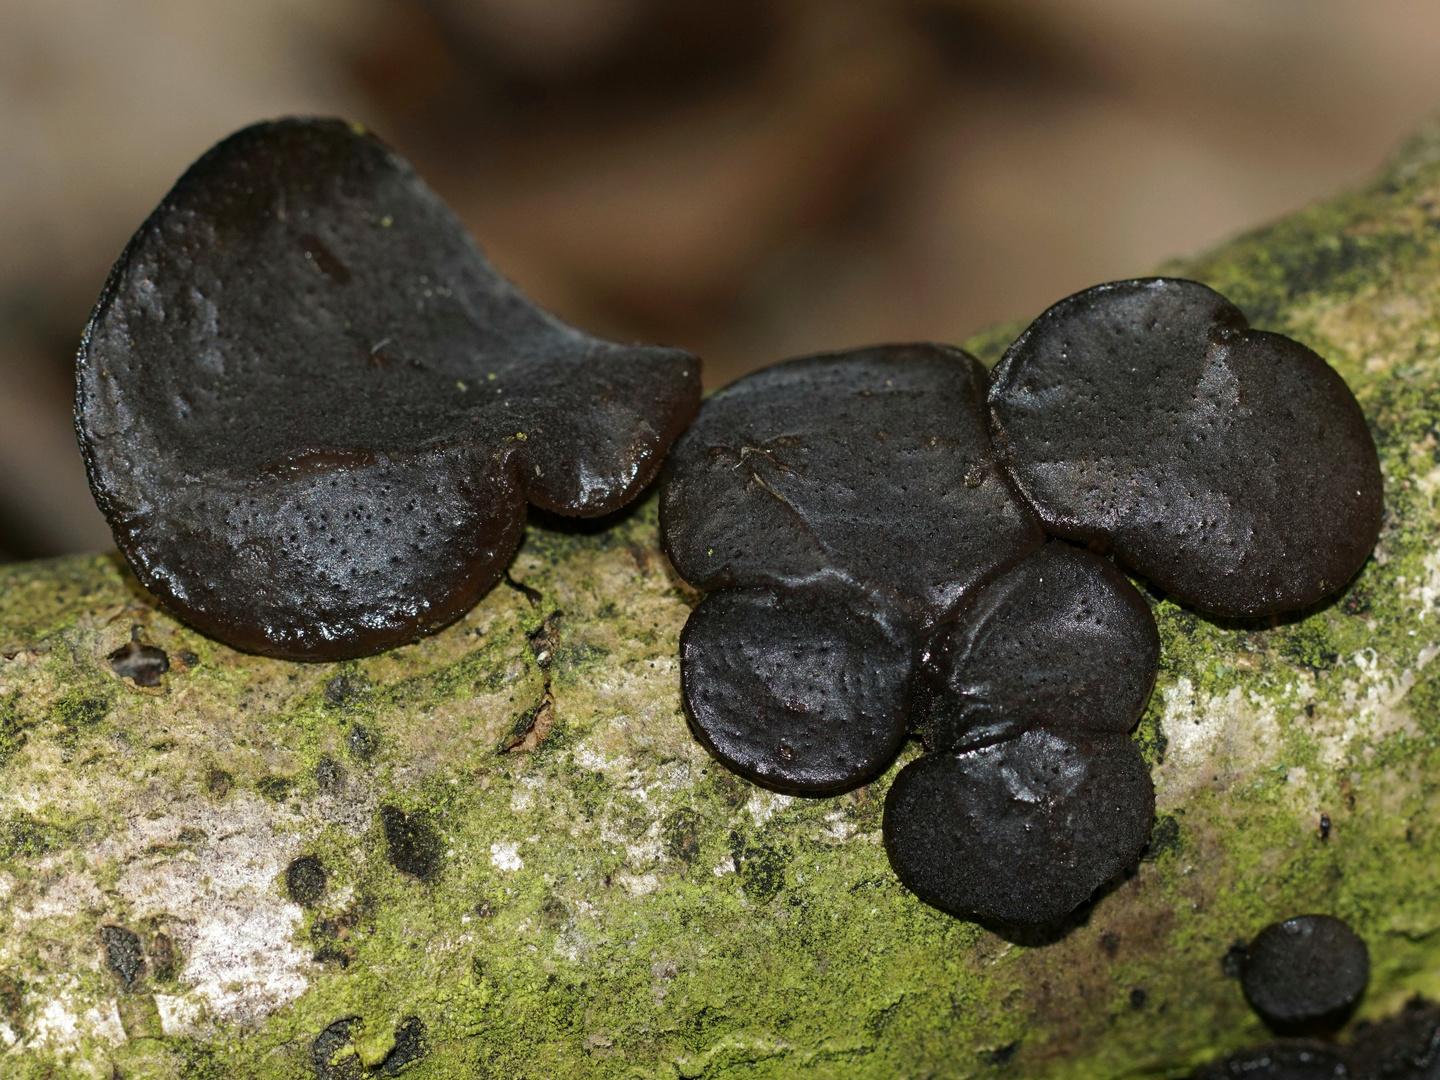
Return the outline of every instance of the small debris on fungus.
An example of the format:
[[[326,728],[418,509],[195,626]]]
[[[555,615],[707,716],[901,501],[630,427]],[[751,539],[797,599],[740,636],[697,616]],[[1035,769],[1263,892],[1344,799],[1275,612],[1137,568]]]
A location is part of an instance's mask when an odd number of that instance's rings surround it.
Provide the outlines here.
[[[527,502],[561,514],[596,516],[615,511],[639,494],[698,407],[700,363],[683,350],[611,344],[583,334],[534,306],[486,262],[453,213],[394,151],[363,130],[336,120],[290,119],[247,127],[210,150],[186,172],[134,236],[112,270],[83,336],[77,362],[76,423],[93,493],[138,580],[178,617],[236,648],[289,659],[335,661],[399,646],[454,620],[499,580],[521,537]]]
[[[1267,926],[1247,947],[1241,982],[1246,998],[1259,1015],[1279,1031],[1312,1026],[1322,1028],[1339,1027],[1361,996],[1369,978],[1369,957],[1364,941],[1344,922],[1328,915],[1303,915]]]
[[[999,457],[1050,533],[1067,539],[1107,544],[1119,561],[1179,600],[1224,617],[1253,617],[1300,609],[1342,589],[1358,571],[1379,538],[1383,495],[1377,452],[1362,412],[1342,378],[1316,353],[1285,336],[1251,329],[1240,311],[1219,294],[1192,280],[1153,278],[1102,284],[1064,299],[1047,310],[1014,342],[991,376],[991,427]]]

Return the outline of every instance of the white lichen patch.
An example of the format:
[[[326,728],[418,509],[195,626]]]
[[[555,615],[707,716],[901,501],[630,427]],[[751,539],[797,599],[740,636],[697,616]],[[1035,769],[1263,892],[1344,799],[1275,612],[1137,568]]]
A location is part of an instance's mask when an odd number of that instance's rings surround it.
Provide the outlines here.
[[[518,851],[519,847],[519,842],[497,842],[490,845],[490,859],[492,866],[503,872],[511,873],[521,871],[524,867],[524,862]]]
[[[1158,806],[1163,810],[1182,805],[1193,792],[1205,786],[1227,787],[1243,780],[1255,770],[1274,761],[1280,750],[1278,724],[1273,707],[1247,698],[1237,686],[1215,695],[1198,692],[1189,678],[1181,676],[1174,685],[1160,689],[1165,703],[1161,725],[1168,742],[1165,760],[1154,772]]]

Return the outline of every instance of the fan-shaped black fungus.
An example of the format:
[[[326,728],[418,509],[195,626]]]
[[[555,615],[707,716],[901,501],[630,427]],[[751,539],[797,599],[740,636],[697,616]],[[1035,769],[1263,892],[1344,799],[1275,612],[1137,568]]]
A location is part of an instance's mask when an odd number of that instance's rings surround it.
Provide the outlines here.
[[[1266,926],[1248,947],[1241,981],[1247,1000],[1267,1022],[1282,1029],[1309,1025],[1339,1025],[1357,1002],[1369,978],[1369,957],[1364,941],[1340,919],[1325,915],[1304,915]]]
[[[1016,738],[962,754],[934,753],[913,761],[900,772],[886,798],[882,830],[890,862],[901,881],[927,903],[955,913],[1024,927],[1052,923],[1070,913],[1104,883],[1138,858],[1150,834],[1155,801],[1148,771],[1133,742],[1123,735],[1059,732],[1034,727]]]
[[[566,514],[601,515],[622,506],[650,482],[666,450],[699,406],[699,361],[680,350],[615,345],[584,335],[534,307],[485,261],[450,210],[391,149],[360,130],[335,121],[293,119],[249,127],[221,143],[192,166],[132,239],[111,273],[85,334],[78,361],[77,425],[94,493],[137,577],[168,607],[197,627],[239,648],[294,659],[335,659],[383,650],[451,622],[498,580],[520,537],[526,501]]]
[[[907,732],[908,700],[915,648],[907,629],[867,610],[862,596],[831,581],[792,589],[723,590],[710,595],[691,615],[680,641],[683,699],[697,738],[727,767],[751,779],[788,791],[819,794],[843,791],[871,780],[893,759]]]
[[[826,574],[885,595],[886,602],[924,622],[947,612],[969,590],[1041,545],[1044,534],[995,464],[986,427],[983,366],[963,352],[936,344],[884,346],[786,361],[741,379],[707,400],[696,421],[675,446],[662,477],[661,527],[664,546],[681,577],[700,589],[791,585]]]
[[[1241,312],[1216,292],[1189,280],[1147,279],[1096,285],[1047,309],[1013,344],[991,378],[990,408],[996,451],[1051,533],[1071,539],[1108,542],[1121,561],[1179,599],[1223,616],[1254,616],[1301,608],[1339,589],[1356,573],[1374,546],[1381,521],[1382,487],[1376,450],[1360,409],[1341,377],[1311,350],[1281,335],[1249,329]]]
[[[954,622],[942,628],[931,643],[917,725],[931,751],[956,751],[1008,738],[1033,725],[1122,733],[1130,731],[1148,702],[1158,666],[1159,640],[1153,616],[1142,596],[1107,559],[1060,542],[1051,542],[978,591]]]
[[[1323,1042],[1296,1039],[1280,1041],[1244,1050],[1202,1068],[1193,1075],[1193,1080],[1347,1080],[1356,1075],[1344,1053],[1339,1049]]]

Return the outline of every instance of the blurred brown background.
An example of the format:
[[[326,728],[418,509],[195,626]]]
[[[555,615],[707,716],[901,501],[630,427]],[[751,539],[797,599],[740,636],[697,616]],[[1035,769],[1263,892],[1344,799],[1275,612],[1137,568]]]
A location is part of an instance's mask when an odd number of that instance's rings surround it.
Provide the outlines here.
[[[710,386],[787,355],[890,339],[958,340],[993,322],[1032,316],[1062,295],[1102,280],[1136,274],[1360,180],[1440,103],[1440,4],[1402,0],[398,0],[0,0],[0,559],[108,547],[108,533],[89,499],[69,422],[72,354],[89,307],[123,242],[184,168],[213,142],[250,121],[293,112],[340,114],[366,122],[403,150],[462,215],[495,263],[540,302],[594,333],[686,345],[704,356]]]

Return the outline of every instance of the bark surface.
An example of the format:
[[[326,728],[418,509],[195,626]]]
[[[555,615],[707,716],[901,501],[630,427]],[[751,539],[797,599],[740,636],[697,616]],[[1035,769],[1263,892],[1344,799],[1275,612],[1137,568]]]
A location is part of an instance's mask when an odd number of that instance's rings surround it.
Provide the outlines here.
[[[653,500],[605,527],[569,533],[532,525],[504,584],[446,632],[382,655],[341,665],[287,663],[234,653],[160,613],[111,555],[0,568],[0,1072],[14,1077],[575,1077],[838,1078],[1170,1076],[1265,1035],[1223,963],[1227,950],[1276,918],[1315,911],[1342,916],[1368,940],[1374,968],[1358,1017],[1388,1014],[1413,992],[1440,993],[1440,444],[1440,130],[1416,138],[1376,184],[1165,271],[1198,277],[1233,299],[1257,327],[1288,333],[1326,356],[1355,390],[1379,445],[1386,483],[1386,525],[1376,552],[1341,597],[1298,619],[1226,625],[1152,597],[1164,648],[1158,686],[1137,731],[1158,790],[1159,816],[1146,859],[1049,939],[1016,940],[929,909],[895,881],[879,839],[881,805],[898,765],[864,791],[831,799],[786,799],[748,785],[714,764],[689,734],[678,700],[677,636],[697,596],[677,582],[657,546]],[[971,342],[991,362],[1016,327]]]

